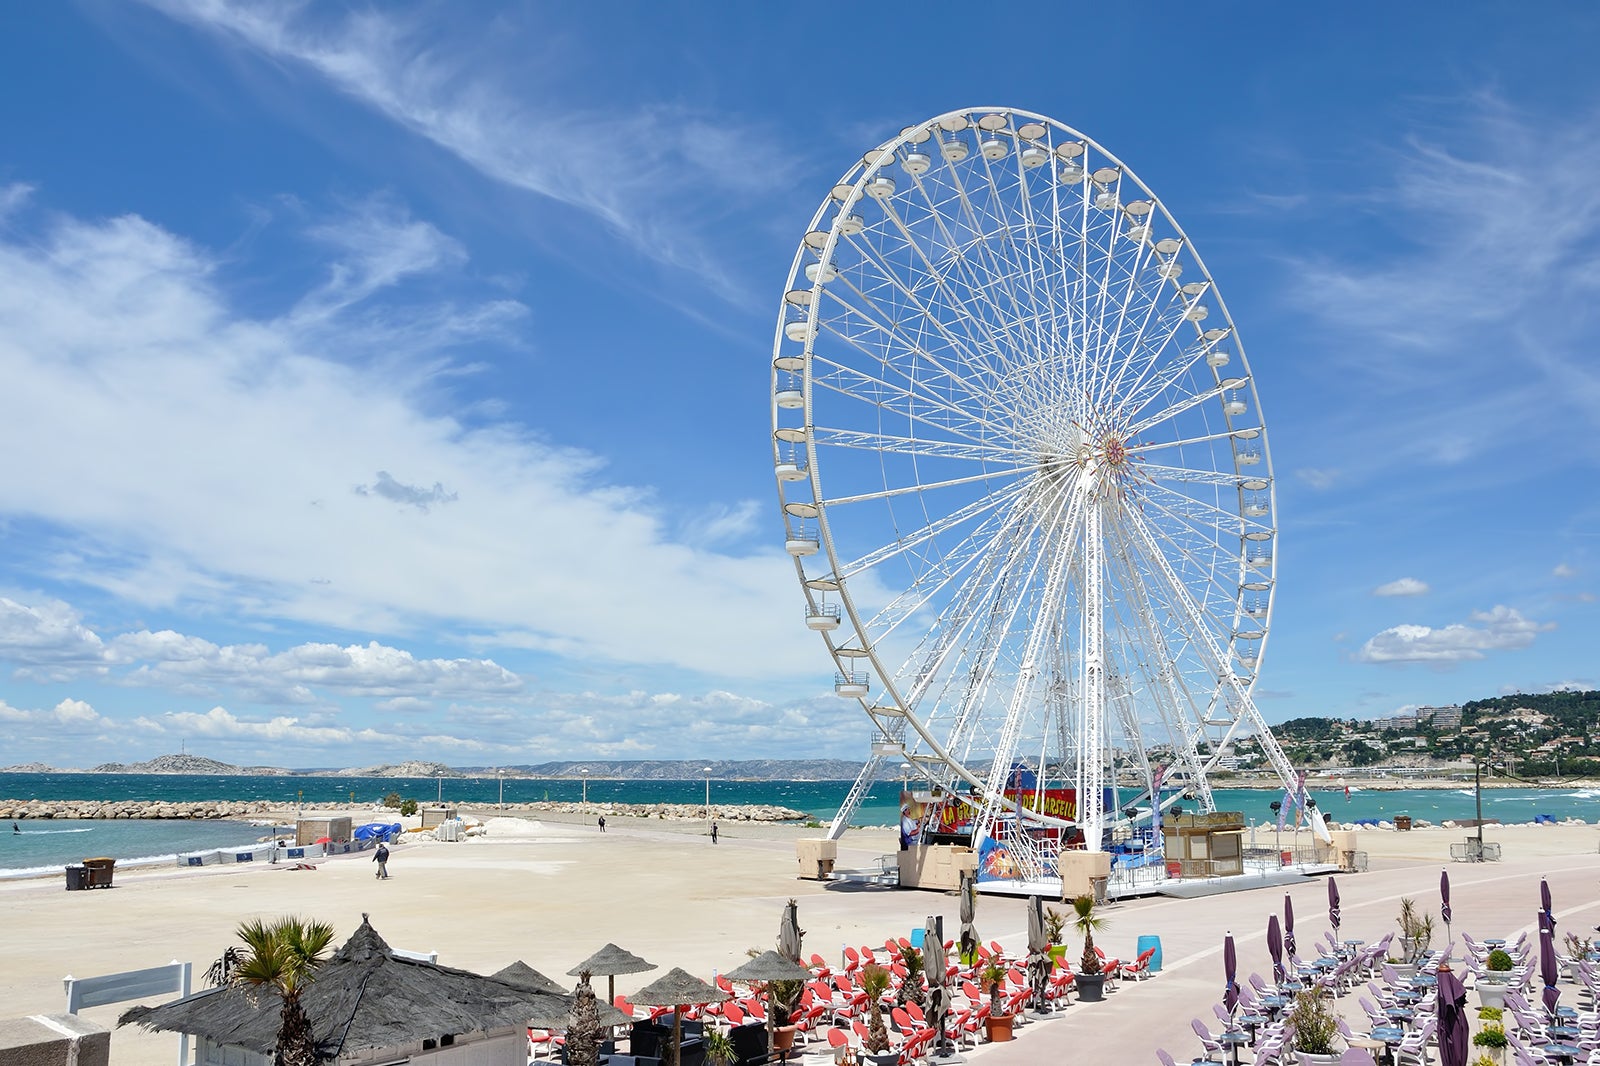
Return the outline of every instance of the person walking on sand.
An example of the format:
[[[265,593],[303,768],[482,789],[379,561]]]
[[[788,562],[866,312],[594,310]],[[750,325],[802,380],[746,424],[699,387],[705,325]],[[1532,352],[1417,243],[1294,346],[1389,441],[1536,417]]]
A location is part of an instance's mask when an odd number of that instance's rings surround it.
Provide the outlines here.
[[[717,822],[713,820],[710,827],[710,834],[712,843],[717,845],[719,831]]]
[[[387,868],[387,863],[389,859],[389,851],[385,843],[380,841],[374,856],[374,860],[377,864],[377,871],[375,875],[376,879],[388,879]]]
[[[600,815],[598,818],[598,827],[600,832],[604,833],[606,830],[606,819],[604,815]]]

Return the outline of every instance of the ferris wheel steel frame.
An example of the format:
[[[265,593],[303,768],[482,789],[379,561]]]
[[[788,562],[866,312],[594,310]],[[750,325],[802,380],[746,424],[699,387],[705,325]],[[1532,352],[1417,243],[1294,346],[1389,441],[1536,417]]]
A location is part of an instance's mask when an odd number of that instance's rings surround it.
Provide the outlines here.
[[[1100,848],[1118,733],[1156,805],[1153,747],[1162,748],[1205,810],[1215,808],[1208,776],[1243,730],[1254,734],[1272,771],[1291,788],[1297,775],[1250,697],[1268,638],[1277,573],[1275,480],[1255,383],[1225,304],[1191,241],[1158,198],[1117,158],[1084,134],[1039,114],[1004,107],[952,111],[906,129],[850,166],[813,215],[792,262],[774,336],[771,395],[773,460],[789,553],[802,586],[807,625],[820,633],[836,666],[835,692],[858,701],[873,725],[873,752],[829,832],[838,837],[891,753],[937,790],[967,791],[977,809],[973,832],[987,835],[1015,806],[1005,788],[1018,763],[1075,783],[1079,810],[1071,821],[1031,809],[1030,822],[1081,826],[1089,849]]]

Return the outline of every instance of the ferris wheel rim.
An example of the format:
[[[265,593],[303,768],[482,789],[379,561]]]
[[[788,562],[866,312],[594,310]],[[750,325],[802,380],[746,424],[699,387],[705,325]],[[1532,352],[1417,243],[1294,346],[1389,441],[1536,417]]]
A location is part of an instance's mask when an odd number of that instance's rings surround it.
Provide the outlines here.
[[[893,666],[884,661],[851,588],[852,578],[841,574],[845,561],[833,532],[831,509],[838,505],[824,493],[815,432],[812,365],[815,354],[817,307],[826,281],[820,277],[811,280],[808,299],[795,295],[802,291],[796,283],[811,251],[823,262],[831,261],[841,237],[841,221],[866,199],[868,182],[898,160],[906,145],[923,143],[948,123],[972,123],[974,116],[1002,116],[1014,138],[1021,119],[1031,119],[1069,137],[1117,168],[1119,182],[1131,181],[1174,232],[1185,255],[1206,280],[1208,299],[1216,305],[1244,375],[1240,387],[1248,390],[1260,441],[1261,475],[1268,513],[1276,521],[1276,482],[1256,382],[1236,326],[1210,272],[1192,241],[1162,200],[1117,156],[1083,132],[1042,114],[1020,109],[979,107],[947,112],[905,129],[874,148],[846,170],[812,218],[806,237],[818,233],[830,211],[836,212],[821,246],[800,243],[791,266],[786,301],[805,308],[809,331],[803,343],[805,429],[801,437],[806,457],[804,484],[810,497],[790,500],[789,486],[800,483],[779,480],[780,502],[789,518],[796,515],[791,506],[809,507],[817,528],[818,549],[826,555],[832,584],[821,588],[798,555],[794,561],[809,606],[816,606],[818,592],[835,594],[850,625],[851,638],[840,642],[823,633],[833,659],[842,674],[851,674],[854,660],[866,660],[892,707],[884,706],[885,698],[863,695],[857,700],[875,724],[888,715],[908,722],[939,763],[973,786],[987,787],[926,725],[897,683]],[[1255,666],[1247,682],[1253,687],[1270,628],[1271,606],[1277,586],[1276,526],[1272,526],[1272,549],[1260,591],[1266,595]],[[773,347],[775,391],[779,360],[785,356],[787,315],[780,313]],[[780,460],[781,404],[773,400],[774,462]],[[917,758],[904,757],[926,777]]]

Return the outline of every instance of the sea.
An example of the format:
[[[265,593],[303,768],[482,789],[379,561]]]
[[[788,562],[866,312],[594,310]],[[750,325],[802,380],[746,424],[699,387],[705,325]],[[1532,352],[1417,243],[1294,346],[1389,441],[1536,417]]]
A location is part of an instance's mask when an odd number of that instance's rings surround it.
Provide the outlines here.
[[[70,774],[0,774],[0,798],[19,800],[142,800],[147,801],[268,800],[293,805],[374,804],[391,792],[423,802],[440,801],[467,806],[540,801],[576,802],[584,798],[584,782],[573,780],[470,778],[381,779],[359,777]],[[272,827],[237,821],[23,820],[14,832],[0,824],[0,876],[50,872],[89,856],[110,856],[123,863],[172,861],[178,853],[254,843],[272,832]],[[1321,811],[1338,822],[1392,818],[1398,813],[1434,822],[1475,817],[1474,789],[1418,790],[1344,790],[1334,787],[1309,791]],[[777,805],[803,811],[819,822],[829,822],[850,792],[850,781],[717,781],[710,782],[713,805]],[[1537,815],[1600,819],[1600,790],[1548,788],[1495,788],[1483,791],[1483,815],[1505,823],[1532,822]],[[702,804],[705,797],[705,780],[653,781],[591,779],[586,783],[589,803],[650,804]],[[1217,809],[1243,811],[1248,823],[1271,831],[1276,818],[1268,805],[1282,793],[1253,789],[1215,789]],[[891,826],[897,821],[901,780],[889,778],[876,784],[851,820],[860,826]]]

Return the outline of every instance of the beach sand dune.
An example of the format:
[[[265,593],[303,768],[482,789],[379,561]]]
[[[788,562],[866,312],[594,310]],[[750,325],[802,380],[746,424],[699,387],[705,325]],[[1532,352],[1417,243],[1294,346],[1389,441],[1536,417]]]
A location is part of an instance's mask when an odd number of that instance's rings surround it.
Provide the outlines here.
[[[395,848],[390,881],[377,882],[366,855],[333,858],[310,870],[253,866],[120,872],[110,891],[66,893],[58,880],[0,884],[5,920],[0,929],[0,997],[8,1016],[61,1011],[63,975],[89,976],[181,960],[195,963],[196,977],[231,943],[238,922],[257,915],[303,914],[331,921],[343,939],[366,913],[394,947],[438,952],[441,962],[487,974],[517,959],[556,976],[611,940],[666,969],[675,965],[704,976],[739,965],[747,948],[772,946],[784,900],[798,897],[806,950],[835,961],[843,944],[880,944],[941,913],[952,930],[959,915],[953,895],[823,885],[797,879],[794,839],[817,832],[784,826],[726,825],[714,846],[699,825],[611,818],[603,835],[592,824],[522,823],[461,843],[411,843]],[[1103,1003],[1070,1007],[1063,1019],[1023,1029],[1017,1041],[978,1052],[995,1066],[1068,1056],[1083,1062],[1154,1062],[1153,1048],[1164,1045],[1181,1059],[1195,1048],[1189,1018],[1206,1017],[1221,994],[1220,942],[1228,929],[1237,937],[1242,972],[1269,971],[1263,937],[1268,912],[1283,908],[1281,888],[1188,900],[1156,898],[1113,905],[1101,944],[1128,958],[1139,935],[1161,936],[1166,970],[1151,981],[1122,988]],[[1549,875],[1563,932],[1600,923],[1600,831],[1592,826],[1495,827],[1488,835],[1505,847],[1504,863],[1451,867],[1457,928],[1480,936],[1511,935],[1533,924],[1540,875]],[[1409,895],[1436,911],[1439,870],[1462,831],[1362,834],[1373,870],[1341,878],[1346,935],[1374,940],[1393,929],[1400,896]],[[1027,920],[1022,901],[984,897],[977,922],[982,938],[1021,951]],[[120,1028],[113,1037],[113,1060],[120,1064],[170,1064],[176,1039]],[[1326,888],[1319,878],[1292,888],[1301,942],[1308,945],[1326,929]],[[841,844],[841,866],[867,867],[895,847],[892,829],[850,832]],[[632,991],[660,974],[618,979],[618,992]],[[85,1012],[109,1025],[125,1005]]]

